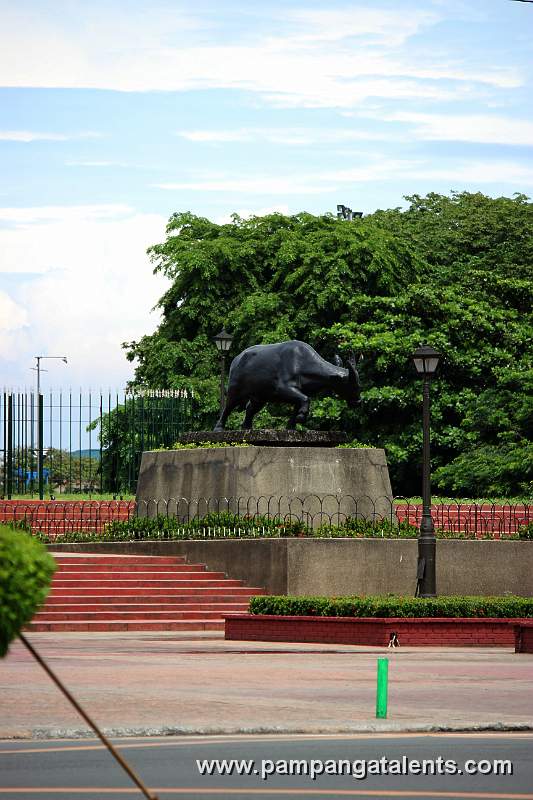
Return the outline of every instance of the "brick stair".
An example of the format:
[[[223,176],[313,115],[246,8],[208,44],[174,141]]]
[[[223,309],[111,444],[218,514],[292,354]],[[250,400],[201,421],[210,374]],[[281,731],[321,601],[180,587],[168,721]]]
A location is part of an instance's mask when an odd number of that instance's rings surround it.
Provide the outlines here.
[[[247,587],[239,580],[227,579],[222,572],[209,571],[204,564],[187,564],[184,557],[53,554],[58,565],[46,603],[28,626],[29,631],[146,631],[154,630],[195,631],[224,630],[224,614],[246,613],[250,596],[265,593],[262,588]]]

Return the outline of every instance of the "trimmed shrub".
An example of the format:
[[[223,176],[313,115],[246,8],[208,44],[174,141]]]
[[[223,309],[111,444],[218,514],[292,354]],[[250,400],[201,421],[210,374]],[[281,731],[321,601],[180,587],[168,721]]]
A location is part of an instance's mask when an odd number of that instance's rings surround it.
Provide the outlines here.
[[[250,613],[261,615],[299,616],[405,618],[424,617],[475,618],[479,617],[514,618],[533,617],[533,598],[511,596],[499,597],[459,596],[428,598],[404,597],[392,596],[342,597],[314,597],[258,596],[250,598]]]
[[[8,526],[0,526],[0,657],[6,656],[9,644],[32,618],[37,609],[42,605],[48,593],[55,566],[54,560],[41,543],[26,533]]]

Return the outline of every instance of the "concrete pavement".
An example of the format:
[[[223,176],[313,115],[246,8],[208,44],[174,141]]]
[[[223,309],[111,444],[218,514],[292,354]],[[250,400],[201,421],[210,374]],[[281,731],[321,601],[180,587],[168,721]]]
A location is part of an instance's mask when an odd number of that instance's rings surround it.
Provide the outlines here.
[[[222,634],[126,633],[32,633],[26,635],[98,724],[113,735],[148,735],[249,732],[324,733],[367,731],[481,730],[533,730],[533,656],[499,648],[402,648],[395,650],[344,645],[292,644],[224,641]],[[18,640],[0,665],[0,738],[74,737],[87,735],[87,726]],[[376,661],[379,656],[389,657],[389,714],[387,720],[375,720]]]

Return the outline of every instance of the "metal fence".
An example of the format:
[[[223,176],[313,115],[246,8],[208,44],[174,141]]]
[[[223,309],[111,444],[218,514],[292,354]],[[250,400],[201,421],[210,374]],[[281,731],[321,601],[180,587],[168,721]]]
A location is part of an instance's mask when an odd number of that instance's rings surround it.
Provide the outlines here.
[[[0,408],[0,492],[4,498],[21,495],[42,498],[46,495],[111,493],[116,495],[134,493],[143,450],[172,446],[179,434],[192,428],[193,398],[184,390],[141,390],[134,393],[53,392],[38,396],[32,393],[4,391]]]
[[[350,521],[362,520],[377,523],[376,535],[395,536],[398,524],[407,522],[418,528],[422,512],[421,505],[398,498],[376,498],[329,495],[324,497],[312,495],[304,497],[175,498],[140,501],[59,501],[49,502],[29,501],[0,501],[0,521],[24,521],[32,530],[54,538],[63,534],[92,533],[105,534],[113,521],[131,521],[131,538],[143,538],[144,521],[157,518],[160,523],[156,538],[172,538],[184,526],[183,530],[194,523],[194,537],[267,535],[265,525],[269,528],[268,535],[302,535],[322,525],[341,526]],[[463,504],[458,502],[433,504],[432,512],[437,534],[463,536],[467,538],[505,538],[516,535],[533,521],[533,504]],[[358,533],[356,521],[352,527],[352,536]],[[170,527],[165,524],[166,520],[174,522]]]

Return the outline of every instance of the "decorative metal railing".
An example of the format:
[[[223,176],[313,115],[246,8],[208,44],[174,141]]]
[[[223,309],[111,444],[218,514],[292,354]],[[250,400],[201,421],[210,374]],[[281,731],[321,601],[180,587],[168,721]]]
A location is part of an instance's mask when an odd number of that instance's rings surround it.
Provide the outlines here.
[[[113,533],[112,522],[130,523],[129,529],[121,530],[121,538],[127,538],[127,530],[131,530],[131,538],[148,538],[159,527],[158,538],[172,538],[178,535],[183,539],[187,530],[191,530],[196,538],[223,535],[247,536],[270,535],[329,535],[323,526],[333,526],[332,535],[352,535],[413,536],[417,533],[406,525],[419,526],[422,510],[421,505],[402,498],[328,495],[324,496],[310,495],[303,497],[291,495],[283,497],[183,498],[152,499],[147,501],[0,501],[0,522],[14,521],[25,524],[32,531],[55,537],[76,532],[104,534]],[[505,538],[518,536],[528,525],[533,524],[533,505],[520,503],[435,503],[431,508],[437,535],[470,538]]]

